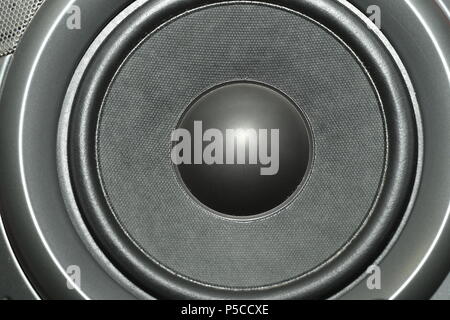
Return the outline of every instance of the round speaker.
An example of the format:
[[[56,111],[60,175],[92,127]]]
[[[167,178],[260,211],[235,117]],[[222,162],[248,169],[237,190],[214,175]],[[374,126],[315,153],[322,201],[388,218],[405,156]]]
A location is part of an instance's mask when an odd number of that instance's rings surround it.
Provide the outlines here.
[[[449,110],[434,110],[427,99],[443,104],[450,95],[450,88],[444,83],[435,96],[426,90],[431,86],[415,68],[435,70],[419,63],[423,53],[409,49],[396,20],[384,20],[381,31],[364,13],[364,4],[330,0],[254,1],[118,1],[105,7],[106,1],[78,1],[61,4],[44,4],[19,46],[7,74],[0,113],[1,175],[11,182],[0,187],[0,197],[7,234],[22,266],[40,296],[56,298],[271,299],[367,298],[380,299],[427,295],[430,289],[422,288],[419,294],[411,285],[433,249],[444,260],[448,196],[429,200],[449,182],[442,157],[449,151],[446,126],[426,124],[450,118]],[[367,271],[375,266],[382,271],[383,286],[375,290],[366,284]],[[407,2],[384,6],[409,12],[418,16],[419,8]],[[70,28],[68,22],[78,10],[82,13],[81,30]],[[82,281],[74,284],[68,270],[81,269]],[[449,269],[442,262],[442,272],[436,273],[437,284]],[[424,227],[423,219],[430,221],[426,235],[416,231]],[[410,17],[409,24],[422,24],[421,19]],[[434,11],[424,4],[424,12]],[[442,60],[435,60],[436,70]]]
[[[354,274],[356,267],[361,273],[395,228],[409,195],[415,164],[415,125],[409,95],[400,73],[384,48],[358,19],[339,6],[335,17],[352,21],[339,37],[324,26],[330,20],[327,13],[320,22],[320,6],[311,4],[304,13],[269,4],[228,2],[200,7],[159,24],[166,17],[146,17],[150,9],[145,6],[123,21],[121,26],[104,41],[85,72],[71,112],[69,142],[70,173],[81,210],[93,233],[124,270],[135,270],[131,276],[151,292],[157,288],[173,288],[167,297],[280,297],[318,297],[348,279],[345,273]],[[188,132],[189,146],[179,151],[184,162],[173,168],[173,157],[169,157],[171,136],[181,126]],[[218,130],[222,143],[216,147],[223,157],[212,163],[205,163],[205,130]],[[252,145],[271,155],[276,167],[270,174],[262,175],[258,159],[251,164]],[[278,141],[266,131],[266,152],[260,138],[223,136],[228,130],[278,131]],[[353,50],[343,39],[356,29],[362,33],[358,43],[371,44],[371,53],[360,46]],[[238,163],[239,143],[243,144],[243,161]],[[145,34],[153,25],[159,25],[153,32]],[[198,138],[200,154],[195,149]],[[374,68],[371,75],[365,66]]]

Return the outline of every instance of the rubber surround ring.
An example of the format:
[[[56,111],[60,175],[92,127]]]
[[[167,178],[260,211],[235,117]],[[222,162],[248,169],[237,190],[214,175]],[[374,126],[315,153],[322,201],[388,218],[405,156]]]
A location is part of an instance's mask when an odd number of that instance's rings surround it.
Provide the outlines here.
[[[153,12],[154,4],[148,3],[123,21],[102,45],[89,66],[79,89],[72,113],[69,141],[69,160],[72,173],[71,177],[79,206],[92,233],[102,248],[126,275],[146,291],[160,298],[276,299],[283,298],[323,298],[335,293],[354,279],[378,256],[396,229],[409,199],[416,167],[417,151],[416,131],[411,99],[401,74],[388,52],[366,25],[339,3],[332,1],[297,0],[289,2],[289,8],[311,17],[333,31],[351,48],[355,51],[371,74],[381,97],[386,118],[389,146],[385,182],[373,211],[356,237],[337,256],[313,271],[285,285],[252,291],[237,291],[201,285],[179,277],[163,269],[146,257],[123,232],[117,221],[113,217],[105,200],[97,176],[95,161],[95,144],[91,138],[96,129],[98,111],[107,88],[116,71],[129,52],[144,38],[148,31],[154,29],[171,18],[186,11],[208,4],[214,4],[223,1],[175,1]],[[342,22],[352,20],[352,24]]]

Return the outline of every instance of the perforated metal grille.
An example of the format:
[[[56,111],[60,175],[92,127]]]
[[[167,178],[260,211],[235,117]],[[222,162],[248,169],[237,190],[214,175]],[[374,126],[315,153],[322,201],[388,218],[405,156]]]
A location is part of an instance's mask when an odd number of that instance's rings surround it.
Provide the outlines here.
[[[20,40],[29,24],[36,13],[45,0],[0,0],[0,57],[14,52]]]

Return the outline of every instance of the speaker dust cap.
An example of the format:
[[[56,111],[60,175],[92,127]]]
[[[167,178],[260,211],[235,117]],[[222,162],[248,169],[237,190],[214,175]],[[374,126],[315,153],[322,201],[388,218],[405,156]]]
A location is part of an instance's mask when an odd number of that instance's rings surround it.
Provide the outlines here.
[[[309,132],[305,121],[298,108],[289,98],[273,88],[259,83],[239,81],[223,84],[209,90],[194,101],[183,116],[177,128],[172,133],[173,146],[171,156],[182,181],[191,195],[207,207],[217,212],[238,217],[255,215],[275,211],[295,194],[306,173],[310,158]]]
[[[366,269],[380,253],[397,227],[410,194],[416,162],[416,133],[409,94],[397,65],[384,45],[362,20],[337,1],[320,0],[296,0],[282,6],[267,2],[176,1],[158,7],[150,1],[122,21],[96,50],[79,86],[71,113],[68,144],[71,181],[80,211],[93,236],[105,253],[123,274],[152,295],[163,298],[314,298],[327,297],[341,290]]]

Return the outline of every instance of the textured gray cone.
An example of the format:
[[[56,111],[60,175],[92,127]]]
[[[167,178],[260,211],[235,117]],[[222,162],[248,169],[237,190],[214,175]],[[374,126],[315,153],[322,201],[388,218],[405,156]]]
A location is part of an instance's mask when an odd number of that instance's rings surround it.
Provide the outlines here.
[[[110,206],[123,228],[147,255],[174,272],[193,280],[218,286],[246,288],[271,285],[300,276],[326,261],[347,243],[368,215],[382,181],[386,150],[384,122],[376,91],[365,71],[353,54],[331,34],[313,22],[285,10],[262,6],[243,4],[217,7],[193,12],[168,24],[147,38],[129,57],[113,80],[103,106],[97,134],[98,162],[102,183]],[[169,157],[171,130],[176,126],[180,116],[193,99],[212,86],[228,81],[246,79],[268,83],[289,95],[307,116],[313,133],[314,153],[310,175],[302,191],[288,207],[268,218],[245,223],[224,219],[202,208],[185,193],[176,176]]]

